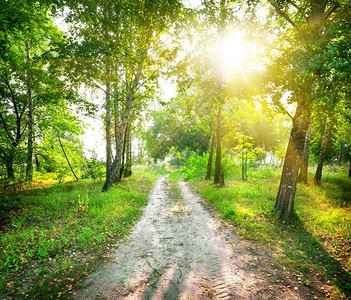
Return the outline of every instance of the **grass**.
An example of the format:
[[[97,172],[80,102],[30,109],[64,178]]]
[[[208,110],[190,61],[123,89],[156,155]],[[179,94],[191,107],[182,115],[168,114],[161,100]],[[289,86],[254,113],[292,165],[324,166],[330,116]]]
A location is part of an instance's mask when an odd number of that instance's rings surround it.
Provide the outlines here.
[[[177,169],[177,170],[172,171],[169,176],[169,181],[172,182],[176,182],[180,179],[182,175],[182,171]]]
[[[261,244],[267,245],[275,254],[276,263],[290,269],[306,275],[310,273],[319,274],[336,287],[336,297],[351,297],[351,179],[347,177],[347,170],[338,168],[325,168],[322,187],[315,187],[311,182],[309,185],[299,184],[295,201],[295,216],[288,221],[282,221],[274,210],[275,199],[279,184],[280,170],[272,170],[270,167],[266,173],[264,169],[252,170],[252,176],[256,175],[257,177],[244,182],[238,178],[226,179],[226,187],[220,188],[213,185],[211,181],[193,180],[193,184],[201,195],[211,203],[220,213],[223,218],[236,225],[237,232],[245,238],[254,240]],[[313,174],[309,174],[311,179]]]
[[[181,190],[178,184],[179,179],[182,177],[182,171],[178,169],[171,171],[171,172],[169,176],[169,181],[170,195],[175,201],[179,201],[177,200],[181,199]]]
[[[159,173],[150,171],[143,174],[137,173],[105,193],[101,193],[101,183],[88,180],[74,181],[61,184],[54,184],[49,187],[22,191],[18,196],[19,200],[18,209],[8,213],[7,225],[0,228],[0,290],[1,298],[14,299],[63,299],[70,298],[83,278],[95,269],[99,262],[108,257],[117,241],[127,234],[132,225],[138,218],[143,207],[147,204],[148,194],[154,183]]]

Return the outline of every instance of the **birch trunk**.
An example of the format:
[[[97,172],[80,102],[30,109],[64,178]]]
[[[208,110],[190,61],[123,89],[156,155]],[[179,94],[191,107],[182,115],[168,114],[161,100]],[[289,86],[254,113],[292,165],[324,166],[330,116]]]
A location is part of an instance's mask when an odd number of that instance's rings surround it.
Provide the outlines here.
[[[218,109],[216,121],[216,154],[215,167],[214,180],[214,184],[220,184],[221,182],[221,135],[221,104],[218,104]]]
[[[308,167],[309,157],[310,147],[311,127],[311,123],[309,120],[310,124],[307,131],[306,136],[302,158],[298,180],[300,182],[304,182],[302,183],[308,184]]]
[[[105,73],[106,71],[105,94],[105,108],[106,112],[105,117],[105,126],[106,148],[106,175],[107,177],[107,172],[110,167],[111,169],[112,161],[112,155],[111,132],[111,91],[110,74],[111,72],[108,58],[105,62],[106,66]],[[109,12],[107,6],[107,2],[108,1],[104,0],[103,15],[104,19],[103,20],[103,26],[105,39],[108,40],[108,26]]]
[[[207,167],[207,171],[205,179],[208,180],[212,179],[211,178],[212,166],[213,155],[214,151],[215,140],[216,136],[215,137],[215,132],[213,129],[212,132],[210,147],[208,160]]]
[[[321,184],[322,173],[325,155],[328,142],[330,134],[330,126],[328,118],[327,119],[325,125],[322,143],[320,153],[317,167],[315,175],[314,180],[315,185],[320,186]]]
[[[132,109],[134,102],[134,92],[128,97],[126,105],[126,109],[121,119],[120,125],[116,134],[117,141],[116,146],[116,151],[115,156],[110,168],[106,171],[106,180],[102,189],[103,192],[111,188],[113,182],[116,176],[120,177],[119,173],[121,168],[121,158],[123,150],[123,144],[126,129]]]
[[[34,132],[33,125],[34,127],[33,116],[33,95],[31,78],[30,65],[30,47],[27,41],[25,44],[26,60],[26,88],[27,96],[28,110],[27,114],[28,120],[28,129],[27,152],[26,175],[26,181],[32,182],[33,177],[33,150]]]
[[[112,163],[112,154],[111,133],[111,100],[110,96],[111,92],[111,85],[109,81],[106,82],[105,99],[105,108],[106,112],[105,119],[105,126],[106,146],[106,172],[107,174],[107,170],[111,167]],[[107,69],[107,73],[109,73],[108,71]]]

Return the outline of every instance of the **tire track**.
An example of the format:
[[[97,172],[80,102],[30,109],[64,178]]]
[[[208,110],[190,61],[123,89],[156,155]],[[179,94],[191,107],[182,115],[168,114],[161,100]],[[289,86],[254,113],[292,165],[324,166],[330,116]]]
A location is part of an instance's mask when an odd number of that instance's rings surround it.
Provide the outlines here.
[[[187,182],[180,180],[178,184],[180,191],[180,196],[172,192],[167,175],[158,181],[150,196],[149,202],[139,222],[135,225],[131,234],[125,242],[119,245],[111,262],[94,273],[84,283],[84,289],[78,291],[76,299],[93,299],[97,298],[110,299],[152,299],[156,300],[195,299],[254,299],[259,298],[263,290],[277,294],[278,289],[274,290],[268,288],[267,278],[245,267],[245,263],[256,260],[254,256],[247,251],[245,243],[229,229],[224,227],[203,204],[203,200],[190,187]]]

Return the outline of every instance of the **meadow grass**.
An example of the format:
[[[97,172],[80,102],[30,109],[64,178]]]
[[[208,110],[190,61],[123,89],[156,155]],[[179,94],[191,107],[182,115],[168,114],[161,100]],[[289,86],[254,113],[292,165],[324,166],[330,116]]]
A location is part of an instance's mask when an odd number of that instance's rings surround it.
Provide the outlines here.
[[[17,195],[20,199],[18,209],[8,213],[8,224],[1,229],[0,244],[0,290],[1,298],[26,299],[47,299],[70,298],[80,281],[92,271],[102,259],[106,258],[112,253],[114,245],[128,232],[134,222],[138,219],[143,207],[147,204],[148,194],[160,173],[151,171],[134,174],[107,192],[101,193],[102,183],[89,180],[73,181],[38,189],[28,189]]]
[[[212,184],[212,181],[206,181],[193,178],[191,182],[200,194],[213,206],[218,210],[222,217],[236,226],[237,233],[248,239],[254,240],[261,245],[266,244],[275,255],[276,263],[290,269],[306,275],[311,272],[319,274],[334,285],[340,297],[351,297],[351,180],[347,175],[347,169],[326,167],[321,188],[314,186],[312,182],[308,185],[298,184],[295,202],[295,216],[288,220],[281,220],[274,208],[281,170],[269,168],[266,173],[263,167],[259,170],[251,170],[251,176],[248,181],[242,181],[238,176],[226,179],[226,185],[221,188]],[[310,181],[312,181],[313,175],[311,170]]]

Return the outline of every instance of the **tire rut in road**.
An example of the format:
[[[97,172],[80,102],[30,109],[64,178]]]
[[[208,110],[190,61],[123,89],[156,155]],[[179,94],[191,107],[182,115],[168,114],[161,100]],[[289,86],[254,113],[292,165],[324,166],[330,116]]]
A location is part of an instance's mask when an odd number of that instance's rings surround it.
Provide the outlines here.
[[[251,299],[258,295],[262,288],[269,286],[264,277],[254,272],[245,266],[249,261],[254,261],[255,257],[246,250],[246,245],[230,230],[223,228],[222,223],[217,220],[209,210],[204,208],[203,201],[190,187],[187,182],[180,180],[177,187],[173,186],[166,176],[159,179],[150,195],[149,202],[139,222],[135,225],[131,234],[125,242],[118,246],[112,261],[91,275],[85,283],[85,288],[77,292],[76,299],[95,299],[97,294],[104,299],[244,299]],[[180,189],[180,193],[173,192],[176,188]]]

